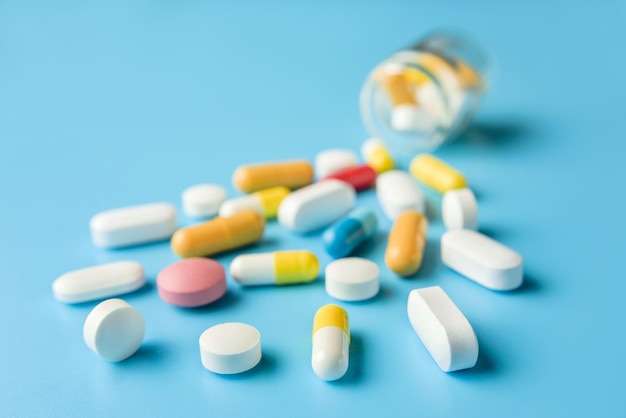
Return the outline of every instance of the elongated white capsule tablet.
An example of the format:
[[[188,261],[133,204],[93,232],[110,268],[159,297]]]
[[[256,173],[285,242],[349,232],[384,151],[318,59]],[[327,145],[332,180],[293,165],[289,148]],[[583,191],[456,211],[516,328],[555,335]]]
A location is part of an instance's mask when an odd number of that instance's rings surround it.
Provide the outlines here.
[[[52,284],[53,294],[57,300],[67,303],[78,303],[111,297],[131,292],[141,288],[145,283],[144,270],[140,264],[132,261],[121,261],[68,272],[57,278]]]
[[[423,193],[416,182],[408,173],[398,170],[391,170],[379,175],[376,182],[376,189],[378,201],[386,215],[389,219],[394,220],[403,212],[407,210],[415,210],[423,214],[425,213],[425,202]]]
[[[85,321],[83,329],[83,335],[86,345],[95,353],[107,361],[116,362],[124,360],[134,354],[138,349],[143,341],[145,330],[145,322],[141,313],[126,302],[120,299],[108,299],[99,304],[90,312]]]
[[[407,307],[408,315],[411,325],[430,354],[437,364],[443,371],[448,372],[470,368],[476,364],[478,356],[478,341],[470,323],[440,286],[412,290],[409,295]]]
[[[90,221],[91,234],[94,245],[105,248],[113,248],[140,244],[168,239],[176,229],[176,209],[168,203],[153,203],[104,211],[92,217]]]
[[[523,280],[523,261],[522,256],[513,250],[482,234],[471,230],[461,229],[448,231],[441,238],[441,254],[442,260],[445,265],[479,284],[494,290],[511,290],[520,286]]]
[[[231,262],[230,269],[231,274],[236,281],[243,285],[249,286],[274,284],[279,285],[291,284],[309,282],[313,280],[317,277],[319,270],[319,263],[317,257],[309,251],[303,250],[298,250],[294,251],[280,251],[271,253],[247,254],[238,256]]]
[[[316,183],[293,192],[282,201],[278,211],[278,221],[284,226],[298,233],[306,233],[327,226],[345,214],[353,207],[356,200],[356,193],[350,185],[338,180],[331,179]]]
[[[315,158],[315,173],[318,178],[322,178],[340,170],[345,168],[357,165],[358,161],[357,156],[353,151],[342,149],[330,149],[318,153]]]
[[[220,207],[226,198],[226,191],[222,186],[211,184],[200,184],[189,187],[183,191],[182,196],[183,211],[187,216],[195,218],[204,218],[211,217],[217,214]]]
[[[290,190],[282,185],[270,188],[261,190],[254,193],[225,201],[221,206],[219,212],[219,217],[228,217],[247,209],[254,210],[265,218],[268,219],[276,217],[279,205],[286,196],[290,194]]]
[[[443,197],[442,202],[442,216],[444,224],[448,230],[457,229],[469,229],[476,230],[478,226],[478,212],[476,200],[474,193],[468,188],[463,188],[446,192]]]
[[[344,376],[349,366],[349,346],[350,342],[349,323],[348,316],[345,310],[336,305],[331,304],[321,307],[315,314],[313,330],[312,367],[316,375],[322,379],[328,381],[336,380]]]

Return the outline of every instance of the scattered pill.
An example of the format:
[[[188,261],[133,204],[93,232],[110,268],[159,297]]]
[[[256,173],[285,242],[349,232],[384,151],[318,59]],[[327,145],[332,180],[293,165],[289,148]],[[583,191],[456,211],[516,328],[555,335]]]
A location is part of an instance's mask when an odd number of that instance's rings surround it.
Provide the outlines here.
[[[412,159],[410,166],[410,172],[425,185],[433,189],[442,193],[452,190],[467,187],[467,183],[462,174],[439,159],[429,154],[421,154]]]
[[[356,199],[356,194],[353,188],[345,183],[338,180],[332,179],[310,185],[292,193],[283,200],[278,210],[278,221],[284,226],[298,233],[306,233],[326,226],[345,214],[353,207]]]
[[[206,222],[193,226],[182,228],[175,232],[171,240],[171,246],[174,253],[183,258],[207,256],[241,247],[255,242],[261,239],[265,226],[265,221],[261,215],[253,210],[245,210],[228,217],[218,217]]]
[[[354,257],[349,257],[336,260],[328,264],[325,271],[325,284],[327,293],[333,298],[344,301],[361,301],[369,299],[375,296],[379,291],[379,269],[375,262],[362,258]]]
[[[317,277],[319,270],[319,262],[316,256],[309,251],[303,250],[296,250],[294,251],[279,251],[271,253],[247,254],[238,256],[231,262],[230,269],[231,274],[236,281],[243,285],[249,286],[270,284],[283,285],[308,282],[312,281]]]
[[[511,290],[520,286],[523,280],[523,260],[520,254],[498,242],[478,232],[466,229],[448,230],[441,238],[441,255],[443,263],[453,270],[483,286],[495,290]]]
[[[91,218],[90,223],[91,234],[94,245],[104,248],[111,248],[129,246],[168,239],[176,229],[176,209],[168,203],[154,203],[104,211],[97,214]]]
[[[318,178],[323,178],[340,170],[357,165],[358,160],[357,156],[353,151],[341,149],[330,149],[318,153],[315,158],[315,172]]]
[[[406,172],[398,170],[392,170],[379,175],[376,182],[376,190],[378,200],[384,212],[389,219],[394,220],[403,212],[407,210],[414,210],[425,214],[425,201],[424,196],[416,181]]]
[[[126,302],[120,299],[108,299],[95,306],[86,318],[83,329],[83,335],[86,345],[95,353],[107,361],[118,362],[126,359],[135,353],[143,341],[145,330],[145,322],[141,313]]]
[[[409,276],[417,272],[421,265],[426,243],[426,237],[428,226],[428,221],[423,215],[416,211],[411,210],[407,210],[400,215],[395,221],[389,235],[388,243],[385,254],[385,262],[388,268],[397,274],[404,277]]]
[[[349,366],[349,346],[350,342],[349,321],[347,311],[336,305],[330,304],[321,307],[316,313],[314,318],[313,335],[312,360],[312,368],[316,375],[322,379],[328,381],[334,381],[344,376]]]
[[[279,205],[282,201],[291,191],[287,188],[283,186],[276,186],[270,188],[258,191],[251,194],[225,201],[221,206],[219,210],[219,216],[223,217],[227,217],[247,209],[255,210],[265,218],[270,219],[276,217]]]
[[[234,186],[245,193],[249,193],[265,189],[276,186],[283,186],[292,189],[300,188],[309,184],[313,181],[314,175],[314,170],[310,163],[304,160],[297,160],[293,161],[264,163],[252,165],[247,165],[237,168],[233,176],[233,182]]]
[[[462,189],[452,190],[445,193],[442,200],[442,216],[444,224],[448,230],[457,229],[467,229],[476,230],[478,226],[478,212],[476,200],[474,193],[467,187]]]
[[[366,163],[374,169],[379,174],[394,168],[395,164],[393,158],[384,142],[376,138],[371,138],[364,142],[361,149],[362,156]]]
[[[323,243],[326,250],[333,258],[339,258],[347,256],[363,243],[375,236],[378,222],[376,214],[371,209],[359,207],[352,210],[345,216],[332,225],[323,233],[322,238]]]
[[[145,284],[144,270],[140,264],[132,261],[121,261],[77,270],[66,273],[57,278],[52,284],[53,294],[57,300],[67,303],[78,303],[107,298],[135,291]]]
[[[163,269],[157,276],[157,287],[160,297],[170,304],[182,307],[197,307],[206,305],[220,299],[226,292],[227,287],[224,268],[216,261],[204,258],[188,258],[171,264]]]
[[[183,210],[186,215],[193,218],[206,218],[214,216],[218,213],[220,207],[226,198],[226,191],[222,186],[211,184],[200,184],[189,187],[182,192],[182,200]]]
[[[358,192],[368,189],[374,185],[376,180],[377,174],[375,170],[368,165],[362,165],[358,166],[354,166],[345,168],[335,172],[323,178],[322,180],[333,179],[339,180],[349,184]]]
[[[238,374],[254,368],[260,361],[262,357],[260,333],[257,329],[245,323],[230,322],[216,325],[209,328],[202,333],[199,339],[200,352],[202,365],[210,371],[220,374]]]
[[[463,314],[439,285],[410,291],[407,307],[408,315],[411,325],[426,348],[439,367],[446,372],[450,372],[474,367],[478,357],[478,342],[472,326]]]

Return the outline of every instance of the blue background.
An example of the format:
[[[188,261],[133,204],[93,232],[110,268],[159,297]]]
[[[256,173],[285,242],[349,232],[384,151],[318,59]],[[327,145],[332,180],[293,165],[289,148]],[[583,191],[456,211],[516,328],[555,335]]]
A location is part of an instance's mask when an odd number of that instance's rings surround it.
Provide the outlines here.
[[[626,4],[622,2],[437,2],[365,1],[267,2],[133,1],[0,1],[0,370],[0,415],[5,416],[362,416],[510,416],[625,416],[624,375],[626,371],[624,325],[624,182],[626,66]],[[342,380],[329,384],[318,379],[310,369],[311,327],[315,309],[330,301],[321,280],[309,285],[242,289],[229,276],[229,291],[221,301],[202,309],[177,309],[158,298],[154,282],[159,270],[177,260],[166,242],[116,251],[97,250],[90,242],[88,220],[100,210],[164,200],[179,205],[183,188],[206,181],[230,186],[232,172],[241,163],[302,157],[312,160],[317,152],[334,146],[358,150],[366,136],[358,112],[358,93],[365,75],[377,62],[431,30],[444,27],[465,29],[495,57],[492,87],[473,126],[462,138],[436,152],[466,174],[479,199],[481,230],[520,252],[525,258],[525,284],[511,294],[488,291],[442,266],[438,254],[442,225],[437,213],[438,197],[429,195],[431,225],[424,264],[416,278],[398,279],[382,264],[388,221],[381,216],[381,234],[359,253],[381,264],[382,293],[370,302],[342,304],[350,314],[353,336],[350,370]],[[134,357],[117,365],[101,361],[82,342],[82,323],[95,302],[71,307],[53,300],[50,285],[57,276],[69,270],[128,258],[144,264],[149,282],[145,289],[124,297],[144,314],[148,325],[144,345]],[[447,374],[438,369],[411,329],[405,312],[407,295],[412,288],[441,285],[473,324],[481,346],[478,365],[469,371]],[[265,357],[258,367],[240,376],[216,376],[201,367],[197,339],[205,328],[223,321],[245,321],[260,329]],[[273,222],[255,251],[295,248],[311,248],[325,265],[329,260],[317,236],[294,236]],[[381,213],[372,190],[359,196],[359,202]],[[227,265],[237,252],[216,258]],[[193,222],[179,214],[181,226]]]

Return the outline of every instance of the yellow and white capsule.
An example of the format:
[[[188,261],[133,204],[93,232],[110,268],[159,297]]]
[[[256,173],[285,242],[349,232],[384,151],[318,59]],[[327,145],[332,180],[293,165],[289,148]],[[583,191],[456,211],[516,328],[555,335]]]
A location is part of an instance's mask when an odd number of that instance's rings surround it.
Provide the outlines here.
[[[349,363],[349,346],[350,342],[349,323],[348,315],[345,310],[338,306],[333,304],[329,304],[320,308],[316,313],[314,319],[313,333],[312,366],[313,370],[317,376],[326,381],[331,381],[339,379],[346,373]]]
[[[371,167],[379,174],[393,169],[395,165],[393,158],[382,140],[375,138],[371,138],[363,143],[361,150],[362,156],[366,163]]]
[[[230,272],[234,279],[242,285],[250,286],[275,284],[280,285],[303,283],[312,281],[317,277],[319,270],[319,262],[316,256],[309,251],[303,250],[296,250],[294,251],[281,251],[268,253],[250,254],[237,256],[231,263],[230,268]]]
[[[219,216],[223,217],[227,217],[247,209],[254,210],[267,219],[276,217],[280,203],[290,192],[289,188],[282,186],[278,186],[269,188],[247,195],[225,201],[220,207],[219,212]]]

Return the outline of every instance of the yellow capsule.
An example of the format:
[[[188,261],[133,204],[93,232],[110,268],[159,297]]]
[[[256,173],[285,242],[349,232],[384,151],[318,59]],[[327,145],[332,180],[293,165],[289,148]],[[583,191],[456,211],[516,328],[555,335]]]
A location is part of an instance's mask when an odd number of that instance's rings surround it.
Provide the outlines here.
[[[467,187],[467,181],[461,173],[444,162],[429,154],[420,154],[413,158],[410,164],[410,173],[420,181],[427,186],[442,193],[452,190]]]
[[[297,250],[293,251],[281,251],[270,253],[248,254],[238,256],[231,262],[230,269],[231,274],[236,281],[243,285],[261,285],[274,284],[281,285],[310,282],[317,277],[319,270],[319,263],[317,257],[309,251],[303,250]]]
[[[245,210],[228,217],[218,217],[206,222],[177,230],[172,237],[171,242],[172,251],[182,258],[207,256],[244,246],[260,240],[264,231],[265,221],[261,215],[253,210]]]
[[[415,273],[420,268],[426,243],[426,237],[428,226],[428,221],[423,215],[416,211],[412,210],[408,210],[403,212],[397,217],[389,234],[388,243],[385,254],[385,263],[389,269],[401,276],[409,276]]]
[[[382,84],[389,97],[393,107],[398,107],[404,105],[412,106],[414,107],[418,105],[412,89],[403,74],[400,72],[390,74],[382,80]]]
[[[345,310],[336,305],[330,304],[322,307],[315,313],[313,329],[312,367],[317,376],[324,380],[330,381],[339,379],[346,373],[349,363],[349,349],[350,339],[348,315]]]
[[[455,63],[455,68],[461,82],[462,87],[471,88],[482,88],[483,81],[481,76],[471,67],[464,62],[459,60]]]
[[[393,169],[395,165],[393,158],[384,143],[380,140],[375,138],[371,138],[364,143],[362,147],[362,154],[364,161],[379,174]]]
[[[255,210],[267,219],[276,217],[279,205],[286,196],[290,194],[290,190],[283,186],[277,186],[267,189],[261,190],[251,194],[228,200],[222,203],[219,210],[219,216],[226,217],[247,209]]]
[[[276,186],[283,186],[292,189],[300,188],[312,183],[314,176],[314,171],[313,167],[309,162],[302,160],[259,164],[242,166],[238,168],[233,175],[233,183],[235,187],[244,192],[249,193]]]

